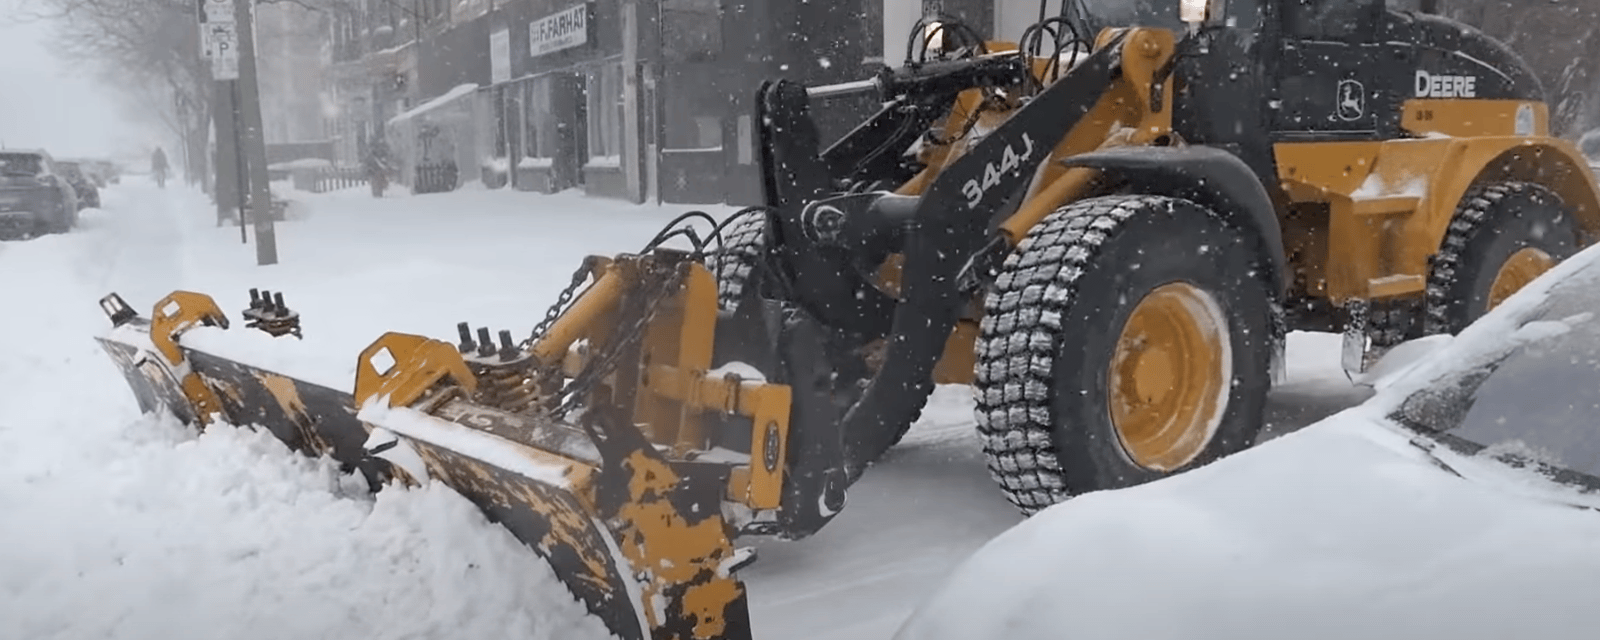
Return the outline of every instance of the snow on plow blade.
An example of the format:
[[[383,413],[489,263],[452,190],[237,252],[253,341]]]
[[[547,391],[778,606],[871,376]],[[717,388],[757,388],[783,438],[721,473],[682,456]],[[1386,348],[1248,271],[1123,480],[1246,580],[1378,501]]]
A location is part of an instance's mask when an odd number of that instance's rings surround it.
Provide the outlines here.
[[[349,393],[178,345],[178,337],[185,331],[200,326],[229,327],[227,318],[208,295],[177,291],[158,302],[150,319],[140,317],[115,294],[100,301],[115,327],[97,340],[122,372],[144,412],[167,411],[185,423],[203,427],[221,415],[229,424],[262,426],[292,449],[313,457],[326,455],[340,462],[347,472],[359,470],[374,487],[392,477],[387,462],[364,455],[363,446],[369,434],[356,418]]]
[[[548,561],[570,592],[622,640],[749,638],[751,633],[744,586],[733,574],[749,557],[735,551],[721,509],[727,466],[667,460],[632,423],[608,419],[592,408],[583,426],[544,418],[535,411],[512,412],[482,401],[495,376],[451,344],[408,334],[386,333],[360,354],[353,392],[331,388],[181,345],[182,332],[202,325],[227,329],[230,322],[208,295],[178,291],[157,303],[149,320],[139,316],[114,293],[100,302],[115,326],[98,340],[123,373],[144,411],[166,411],[201,429],[216,422],[265,428],[290,447],[309,456],[329,455],[350,470],[360,470],[376,488],[388,482],[444,482]],[[298,334],[298,321],[273,316],[270,295],[263,311],[255,302],[247,313],[254,327],[275,335]]]

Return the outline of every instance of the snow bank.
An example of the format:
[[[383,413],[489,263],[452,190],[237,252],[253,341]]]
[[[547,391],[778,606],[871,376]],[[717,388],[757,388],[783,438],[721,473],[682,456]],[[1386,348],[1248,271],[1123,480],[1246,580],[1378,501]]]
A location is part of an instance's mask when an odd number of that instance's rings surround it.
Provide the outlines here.
[[[271,170],[319,169],[332,168],[334,165],[332,161],[322,158],[301,158],[294,160],[270,164],[267,168]]]
[[[609,635],[555,579],[549,567],[469,503],[440,484],[410,491],[387,490],[367,499],[357,481],[338,474],[334,465],[298,457],[265,433],[219,426],[194,439],[170,419],[142,418],[121,426],[121,435],[78,450],[83,457],[53,472],[8,477],[0,487],[5,545],[0,545],[0,617],[18,638],[175,638],[452,637],[603,638]]]
[[[895,637],[906,639],[967,638],[1086,638],[1201,639],[1411,637],[1466,639],[1586,635],[1600,617],[1590,604],[1600,597],[1600,517],[1588,512],[1526,500],[1460,480],[1435,467],[1391,431],[1347,414],[1269,443],[1208,468],[1128,490],[1087,495],[1043,512],[995,539],[964,564]]]
[[[1367,403],[1207,467],[1147,485],[1083,496],[1046,510],[993,539],[958,568],[946,583],[912,615],[895,637],[907,640],[1010,638],[1330,639],[1367,636],[1472,639],[1587,635],[1600,620],[1591,603],[1600,600],[1600,515],[1557,503],[1557,499],[1600,507],[1600,497],[1587,496],[1481,457],[1451,456],[1451,467],[1473,469],[1470,481],[1442,469],[1384,416],[1411,393],[1463,367],[1490,361],[1511,349],[1565,330],[1562,320],[1527,324],[1547,305],[1551,287],[1591,288],[1600,278],[1600,247],[1589,249],[1539,279],[1456,338],[1429,338],[1427,358],[1412,358],[1380,378],[1379,392]],[[1564,320],[1585,323],[1592,313]]]

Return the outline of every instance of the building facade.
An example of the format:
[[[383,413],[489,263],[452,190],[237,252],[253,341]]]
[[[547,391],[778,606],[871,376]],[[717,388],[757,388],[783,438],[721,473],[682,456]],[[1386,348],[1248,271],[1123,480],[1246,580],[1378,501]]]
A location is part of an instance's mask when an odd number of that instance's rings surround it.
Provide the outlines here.
[[[763,80],[781,77],[816,84],[862,79],[903,61],[911,28],[922,15],[952,14],[994,40],[1013,41],[1042,16],[1060,13],[1060,0],[430,0],[357,0],[358,4],[330,22],[335,73],[330,74],[328,131],[341,161],[357,162],[377,135],[386,139],[401,166],[401,181],[417,187],[419,176],[427,177],[429,191],[480,179],[487,186],[546,192],[577,188],[587,193],[642,202],[755,204],[760,199],[752,99]],[[878,107],[869,96],[814,103],[824,141],[838,137]],[[1169,4],[1176,13],[1176,0],[1074,0],[1105,24],[1124,24],[1140,9]],[[1593,111],[1598,100],[1562,109],[1562,113]],[[1571,80],[1558,69],[1546,74],[1553,80]],[[1587,75],[1575,84],[1594,85]],[[1464,6],[1472,0],[1442,0]]]
[[[412,185],[423,172],[447,165],[458,175],[457,184],[479,179],[487,186],[547,192],[578,188],[588,193],[640,202],[752,203],[758,200],[752,98],[763,79],[782,77],[813,84],[865,78],[881,64],[886,16],[910,15],[896,30],[906,30],[923,8],[892,0],[852,0],[845,11],[833,3],[744,0],[364,0],[329,21],[332,68],[324,93],[331,104],[325,126],[341,163],[357,163],[381,134],[399,162],[402,181]],[[877,106],[858,101],[816,105],[824,132],[841,133]]]

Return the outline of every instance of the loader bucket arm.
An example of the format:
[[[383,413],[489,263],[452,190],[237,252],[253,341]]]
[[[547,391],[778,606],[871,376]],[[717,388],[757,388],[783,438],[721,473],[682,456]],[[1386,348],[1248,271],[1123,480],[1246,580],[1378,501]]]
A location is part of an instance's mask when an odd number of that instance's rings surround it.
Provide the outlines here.
[[[872,146],[848,136],[819,155],[815,129],[807,115],[806,96],[798,85],[772,84],[763,87],[760,114],[764,123],[762,158],[768,202],[777,212],[777,232],[798,303],[827,326],[887,338],[884,361],[860,398],[846,411],[840,424],[804,427],[809,430],[838,429],[846,443],[846,485],[893,444],[899,420],[914,411],[933,386],[933,372],[964,303],[959,277],[994,239],[987,229],[996,211],[1020,199],[1036,171],[1120,78],[1126,32],[1120,32],[1013,112],[1006,120],[945,167],[921,195],[879,197],[914,201],[912,212],[894,214],[907,222],[898,301],[843,267],[848,252],[814,242],[817,203],[842,203],[845,197],[824,198],[837,191],[837,182],[849,177],[842,153]],[[1017,52],[929,65],[878,83],[900,104],[949,104],[960,91],[975,87],[1002,86],[1026,71]],[[849,134],[878,141],[895,141],[884,133],[892,123],[880,122]],[[882,111],[876,118],[890,120]]]
[[[1123,36],[1119,34],[1026,103],[992,132],[945,168],[920,199],[905,246],[899,303],[895,308],[884,361],[863,395],[844,417],[844,432],[853,436],[848,474],[852,481],[892,445],[896,425],[890,423],[914,409],[934,384],[933,371],[956,324],[964,300],[960,290],[961,271],[992,241],[987,229],[992,213],[1006,202],[1021,197],[1036,169],[1052,156],[1052,151],[1081,121],[1120,76]]]

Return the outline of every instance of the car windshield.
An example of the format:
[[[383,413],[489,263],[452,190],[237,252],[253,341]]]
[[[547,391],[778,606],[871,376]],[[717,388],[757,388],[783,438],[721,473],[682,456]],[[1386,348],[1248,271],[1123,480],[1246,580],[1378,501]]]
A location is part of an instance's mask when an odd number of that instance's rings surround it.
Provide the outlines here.
[[[82,176],[79,165],[71,162],[56,163],[57,170],[58,168],[61,174],[69,178],[78,178]]]
[[[32,176],[42,174],[44,165],[43,158],[35,154],[9,153],[0,153],[0,174],[15,176]]]
[[[1517,334],[1538,337],[1487,364],[1463,370],[1408,398],[1394,417],[1398,422],[1419,430],[1464,453],[1482,453],[1514,463],[1528,463],[1545,469],[1564,481],[1600,489],[1600,438],[1596,438],[1596,419],[1600,411],[1600,326],[1594,310],[1600,309],[1600,269],[1591,269],[1553,287],[1548,303]]]

